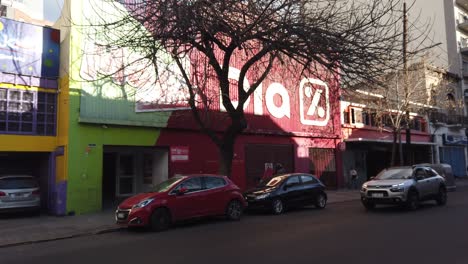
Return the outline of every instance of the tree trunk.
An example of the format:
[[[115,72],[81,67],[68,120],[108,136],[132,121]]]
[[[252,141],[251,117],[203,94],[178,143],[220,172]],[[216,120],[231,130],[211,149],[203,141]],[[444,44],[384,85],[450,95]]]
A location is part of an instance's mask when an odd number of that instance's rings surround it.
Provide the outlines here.
[[[231,176],[232,168],[232,163],[234,155],[234,146],[235,140],[233,137],[230,141],[230,139],[225,139],[221,147],[219,147],[220,156],[219,171],[220,175],[225,175],[229,177]]]
[[[225,132],[223,136],[223,140],[220,146],[218,146],[220,154],[219,171],[220,174],[225,175],[229,177],[231,176],[232,168],[232,164],[234,156],[234,146],[237,138],[247,126],[245,118],[241,114],[237,116],[231,116],[231,120],[232,122],[228,129]]]
[[[399,164],[401,167],[404,163],[404,159],[403,150],[401,135],[401,129],[399,129],[398,132],[399,148]]]
[[[393,136],[392,151],[391,162],[391,166],[395,166],[396,159],[397,143],[397,130],[395,127],[392,132]]]
[[[409,127],[409,120],[408,122],[408,127],[406,130],[406,139],[405,150],[406,156],[405,162],[406,160],[405,165],[411,165],[412,161],[412,157],[411,140],[411,131]]]

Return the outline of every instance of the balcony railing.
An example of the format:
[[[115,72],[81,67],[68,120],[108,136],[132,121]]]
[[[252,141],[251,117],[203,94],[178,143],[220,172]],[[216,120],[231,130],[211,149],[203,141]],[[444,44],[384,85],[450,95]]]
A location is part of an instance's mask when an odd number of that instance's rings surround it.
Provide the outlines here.
[[[468,127],[468,117],[463,115],[457,114],[451,114],[449,115],[445,113],[435,112],[429,114],[429,119],[431,123],[443,123],[449,125],[458,125],[464,127]]]
[[[468,78],[468,64],[463,63],[462,72],[464,78]]]
[[[461,39],[459,43],[460,47],[460,52],[464,55],[468,55],[468,39]]]
[[[468,32],[468,17],[466,16],[462,16],[464,17],[459,17],[457,20],[458,28],[463,31]]]
[[[456,0],[456,3],[459,7],[464,9],[468,11],[468,0]]]

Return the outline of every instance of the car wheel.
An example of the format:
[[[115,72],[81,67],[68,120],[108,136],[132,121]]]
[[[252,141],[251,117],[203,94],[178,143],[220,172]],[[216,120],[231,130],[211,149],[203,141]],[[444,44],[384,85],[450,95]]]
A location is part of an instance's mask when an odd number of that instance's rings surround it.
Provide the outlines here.
[[[367,201],[362,201],[362,203],[366,210],[371,210],[375,209],[375,203]]]
[[[324,193],[321,193],[317,195],[315,203],[315,206],[320,209],[324,209],[325,208],[327,203],[327,199]]]
[[[273,199],[272,205],[272,209],[273,213],[279,215],[277,214],[281,214],[283,213],[285,208],[284,209],[284,205],[283,202],[279,199],[275,199],[274,201]]]
[[[171,224],[171,217],[168,210],[164,208],[156,208],[158,209],[154,210],[151,216],[150,221],[150,226],[152,230],[157,232],[162,231],[163,231],[169,228]]]
[[[442,206],[446,204],[447,200],[447,192],[445,188],[444,187],[440,187],[439,190],[436,200],[437,204],[440,206]]]
[[[412,192],[409,192],[406,203],[406,208],[410,210],[416,210],[419,206],[419,198],[418,194],[414,191],[410,191]]]
[[[243,210],[242,205],[238,200],[231,200],[228,204],[226,208],[226,218],[229,220],[235,221],[240,220],[242,213]]]

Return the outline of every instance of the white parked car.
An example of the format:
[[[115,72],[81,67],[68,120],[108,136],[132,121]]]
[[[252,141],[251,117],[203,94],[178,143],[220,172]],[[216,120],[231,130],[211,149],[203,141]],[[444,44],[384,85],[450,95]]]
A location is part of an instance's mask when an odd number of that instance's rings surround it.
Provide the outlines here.
[[[399,204],[404,205],[409,209],[413,210],[418,208],[420,201],[431,200],[435,200],[438,205],[445,205],[447,201],[447,192],[445,179],[436,172],[435,170],[428,166],[414,165],[416,166],[398,167],[393,167],[383,170],[374,178],[370,181],[363,183],[361,190],[361,201],[366,209],[372,209],[378,204]]]
[[[32,176],[26,175],[9,175],[7,176],[0,176],[0,212],[17,212],[30,211],[39,212],[41,203],[40,198],[40,191],[39,184],[36,178]]]

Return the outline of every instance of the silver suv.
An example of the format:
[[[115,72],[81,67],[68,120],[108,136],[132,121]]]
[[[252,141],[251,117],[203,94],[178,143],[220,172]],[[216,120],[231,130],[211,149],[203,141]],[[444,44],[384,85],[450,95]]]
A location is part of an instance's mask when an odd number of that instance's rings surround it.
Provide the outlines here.
[[[426,166],[414,165],[416,166],[397,167],[393,167],[383,170],[374,178],[362,185],[361,192],[361,201],[366,209],[374,209],[377,204],[398,204],[406,206],[410,210],[418,209],[420,201],[429,200],[435,200],[438,205],[446,205],[447,197],[445,179],[430,167]]]

